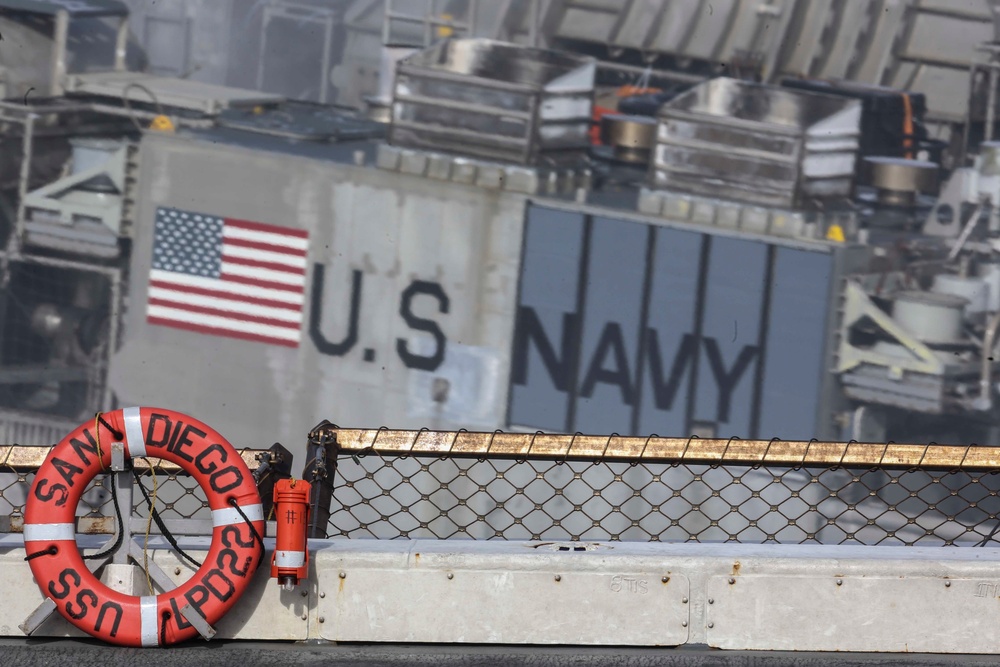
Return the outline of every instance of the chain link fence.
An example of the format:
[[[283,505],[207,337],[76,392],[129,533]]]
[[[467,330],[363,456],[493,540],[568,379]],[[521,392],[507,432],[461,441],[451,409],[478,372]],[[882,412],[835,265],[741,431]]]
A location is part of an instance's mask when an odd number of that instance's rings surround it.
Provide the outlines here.
[[[991,542],[1000,523],[1000,467],[993,464],[994,449],[908,446],[914,466],[882,449],[877,465],[858,465],[858,457],[847,456],[850,445],[826,443],[842,449],[840,455],[800,457],[806,464],[791,464],[785,454],[772,463],[771,443],[754,464],[749,453],[716,448],[715,453],[693,452],[689,444],[667,462],[647,455],[648,442],[639,450],[619,447],[618,459],[606,444],[590,457],[567,449],[517,456],[509,450],[491,451],[494,434],[467,434],[490,438],[490,447],[458,452],[440,445],[456,434],[435,434],[430,446],[419,447],[420,432],[345,432],[325,445],[327,454],[336,461],[327,534],[331,537],[394,539],[491,539],[547,541],[738,542],[745,543],[973,546]],[[35,466],[43,460],[48,448],[19,447],[0,449],[0,530],[18,531]],[[155,467],[155,504],[163,520],[206,519],[208,505],[199,484],[175,468]],[[114,533],[110,474],[94,479],[78,507],[82,532]],[[132,478],[132,526],[142,532],[147,520],[147,504]],[[349,433],[401,434],[383,436],[388,447],[359,435],[352,443]],[[153,476],[148,468],[138,473],[147,494],[153,496]],[[257,451],[242,453],[253,468]],[[398,446],[406,436],[411,438],[408,448]],[[715,458],[716,462],[686,459]]]
[[[195,480],[189,476],[161,470],[157,474],[155,507],[163,519],[203,519],[209,516],[206,496]],[[0,532],[20,531],[23,521],[25,502],[35,476],[33,472],[19,472],[8,466],[0,466]],[[116,517],[111,491],[112,476],[99,474],[88,486],[82,496],[77,509],[77,517],[85,520],[79,524],[83,532],[102,533],[113,533],[115,528],[113,523],[97,520]],[[145,521],[148,515],[148,507],[133,479],[132,508],[133,520]],[[152,478],[148,473],[141,476],[143,484],[152,501],[153,485]],[[123,502],[122,511],[126,509]]]
[[[339,457],[329,534],[344,537],[601,541],[691,541],[704,542],[941,545],[973,545],[991,536],[1000,513],[1000,477],[997,473],[938,470],[903,471],[871,468],[743,466],[453,459],[435,457],[356,455]]]
[[[35,473],[17,469],[8,465],[2,465],[0,469],[0,528],[0,532],[20,531],[23,525],[24,507],[28,492],[35,478]],[[83,494],[77,510],[77,516],[85,519],[101,519],[115,516],[114,508],[111,503],[110,476],[98,476],[88,487]],[[94,532],[106,532],[98,527],[107,525],[111,532],[114,528],[112,524],[101,521],[95,522],[83,521],[84,525]]]
[[[148,497],[162,520],[176,527],[178,520],[195,520],[202,525],[190,524],[191,531],[179,530],[175,532],[207,533],[211,531],[210,510],[205,493],[196,480],[174,466],[155,459],[147,459],[144,464],[131,471],[117,473],[128,481],[118,490],[119,505],[126,521],[130,510],[132,533],[148,530],[152,533],[159,533],[159,527],[149,521]],[[25,504],[38,467],[48,454],[49,446],[15,446],[0,446],[0,532],[19,532],[23,529]],[[98,474],[87,486],[77,507],[78,527],[79,532],[98,534],[113,534],[116,529],[116,512],[111,488],[115,478],[112,474]],[[243,449],[240,454],[252,471],[258,469],[260,450]]]
[[[989,542],[1000,522],[1000,470],[923,466],[914,469],[894,466],[707,464],[549,458],[502,458],[408,454],[360,447],[357,451],[339,454],[329,529],[331,537],[539,540],[570,541],[685,541],[801,544],[806,543],[884,545],[974,545]],[[953,448],[959,456],[969,448]]]

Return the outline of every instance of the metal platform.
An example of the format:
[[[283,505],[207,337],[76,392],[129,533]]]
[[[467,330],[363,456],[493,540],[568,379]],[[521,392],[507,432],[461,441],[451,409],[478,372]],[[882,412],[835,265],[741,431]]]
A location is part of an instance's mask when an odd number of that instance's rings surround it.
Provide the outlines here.
[[[154,102],[169,107],[180,108],[214,114],[228,108],[275,104],[285,99],[278,95],[209,84],[188,80],[157,76],[136,72],[115,71],[69,75],[66,81],[65,90],[68,95],[92,95],[126,100],[142,103]],[[156,98],[151,100],[150,91]]]
[[[53,16],[59,12],[64,11],[74,18],[91,18],[109,16],[124,16],[128,14],[128,8],[126,4],[118,0],[5,0],[2,4],[5,9],[13,11],[22,11]]]

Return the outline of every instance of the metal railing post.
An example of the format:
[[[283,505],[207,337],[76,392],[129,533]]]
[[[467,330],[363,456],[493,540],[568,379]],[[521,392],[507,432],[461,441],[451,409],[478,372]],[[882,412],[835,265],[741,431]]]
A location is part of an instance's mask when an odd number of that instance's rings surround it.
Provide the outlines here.
[[[273,491],[275,483],[280,480],[290,478],[293,460],[293,454],[279,443],[275,443],[272,447],[258,455],[259,467],[252,473],[261,497],[262,509],[265,519],[269,517],[273,508]]]
[[[336,471],[339,448],[336,433],[331,430],[329,422],[323,421],[310,432],[307,448],[307,461],[304,467],[302,478],[311,484],[310,506],[311,510],[308,531],[308,537],[324,539],[328,537],[328,526],[331,514],[331,504],[333,496],[333,484]]]

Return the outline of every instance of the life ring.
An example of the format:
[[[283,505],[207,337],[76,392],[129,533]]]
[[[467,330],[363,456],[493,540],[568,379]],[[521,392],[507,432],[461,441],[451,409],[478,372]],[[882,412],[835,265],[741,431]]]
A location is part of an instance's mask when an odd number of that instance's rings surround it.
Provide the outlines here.
[[[102,414],[99,419],[79,426],[54,447],[36,474],[25,507],[24,540],[30,567],[43,595],[55,602],[58,612],[81,631],[111,643],[136,647],[163,646],[191,639],[199,633],[180,611],[189,605],[188,616],[195,610],[210,626],[219,620],[240,598],[262,558],[264,522],[260,497],[250,472],[235,448],[212,428],[184,414],[156,408],[135,407]],[[152,456],[175,463],[199,482],[208,499],[213,523],[212,542],[203,564],[188,581],[169,592],[141,597],[118,593],[101,582],[87,567],[75,541],[75,512],[83,491],[98,473],[110,471],[112,442],[123,440],[127,458]]]

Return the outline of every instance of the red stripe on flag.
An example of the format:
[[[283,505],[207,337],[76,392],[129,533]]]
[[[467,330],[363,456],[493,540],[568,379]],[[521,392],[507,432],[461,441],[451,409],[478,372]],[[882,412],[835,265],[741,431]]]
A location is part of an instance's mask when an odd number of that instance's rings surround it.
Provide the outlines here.
[[[304,294],[304,285],[290,285],[282,283],[278,283],[235,275],[223,273],[221,279],[226,282],[243,284],[258,287],[283,291],[300,294]]]
[[[305,268],[301,267],[294,267],[279,263],[230,256],[223,253],[223,261],[229,263],[251,267],[278,271],[295,275],[305,276]]]
[[[262,232],[276,234],[298,238],[307,239],[309,234],[307,230],[277,226],[261,223],[237,219],[228,218],[224,218],[224,224],[252,231]]]
[[[223,244],[225,246],[236,246],[251,249],[277,253],[299,257],[307,257],[307,249],[300,249],[266,243],[234,238],[226,238]]]
[[[281,301],[259,298],[244,294],[234,294],[229,292],[175,284],[158,280],[151,280],[150,286],[174,291],[242,302],[269,307],[283,309],[295,312],[301,312],[302,306]]]
[[[223,317],[241,322],[248,322],[295,330],[300,329],[300,323],[296,323],[265,317],[245,314],[227,310],[188,304],[167,299],[155,298],[150,298],[147,303],[152,306],[163,306],[194,313]]]
[[[193,332],[235,338],[250,341],[295,348],[300,347],[298,342],[285,339],[273,338],[267,336],[244,332],[238,332],[230,330],[175,321],[158,317],[148,316],[147,321],[151,324],[160,325]]]

